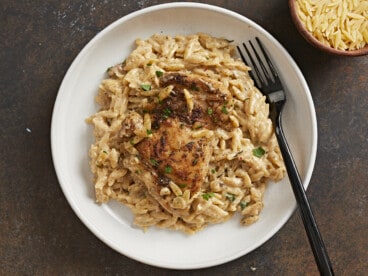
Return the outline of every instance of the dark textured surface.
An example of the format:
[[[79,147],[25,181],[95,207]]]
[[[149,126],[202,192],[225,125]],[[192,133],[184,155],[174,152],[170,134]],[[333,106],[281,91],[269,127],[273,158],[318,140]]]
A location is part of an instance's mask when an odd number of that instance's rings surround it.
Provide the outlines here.
[[[253,252],[236,260],[217,267],[194,271],[174,271],[157,268],[142,264],[119,254],[100,241],[81,223],[68,204],[61,190],[53,168],[50,147],[50,129],[52,109],[62,79],[75,56],[92,37],[113,21],[133,11],[152,5],[169,1],[99,1],[95,0],[77,1],[53,1],[1,0],[0,5],[0,139],[1,147],[0,170],[0,275],[141,275],[145,273],[156,275],[180,274],[207,275],[244,275],[248,274],[265,275],[317,275],[318,273],[299,215],[295,213],[282,229],[269,241]],[[368,275],[368,269],[368,102],[368,57],[346,58],[327,55],[311,47],[302,39],[293,26],[288,12],[287,1],[277,0],[246,0],[242,1],[200,1],[221,6],[245,15],[262,26],[278,39],[295,59],[309,84],[315,104],[318,122],[319,143],[316,164],[308,194],[337,275]]]

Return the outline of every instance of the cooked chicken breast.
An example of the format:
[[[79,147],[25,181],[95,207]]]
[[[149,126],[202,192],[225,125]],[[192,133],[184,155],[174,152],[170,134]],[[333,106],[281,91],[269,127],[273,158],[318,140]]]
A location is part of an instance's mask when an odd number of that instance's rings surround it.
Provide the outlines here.
[[[155,185],[159,188],[168,185],[170,180],[182,187],[189,188],[192,194],[198,192],[207,170],[208,163],[212,152],[209,141],[205,139],[195,139],[191,136],[192,130],[186,126],[183,126],[181,122],[176,118],[170,118],[161,123],[160,128],[154,132],[151,138],[146,139],[137,145],[140,156],[143,163],[148,169],[156,171],[157,179],[157,183],[146,183],[147,186]]]
[[[148,104],[146,111],[150,114],[152,122],[152,133],[135,146],[139,153],[139,164],[135,163],[127,164],[133,172],[139,168],[140,173],[134,176],[145,184],[150,194],[166,209],[172,213],[184,210],[174,210],[168,202],[166,196],[161,193],[162,188],[168,187],[171,181],[184,190],[190,189],[190,198],[194,197],[199,192],[208,170],[209,161],[212,154],[212,139],[208,137],[193,138],[193,133],[201,129],[213,129],[220,124],[224,129],[229,120],[224,108],[230,99],[230,94],[218,83],[202,77],[173,73],[175,74],[167,74],[160,78],[160,85],[163,89],[170,85],[174,86],[170,95],[163,100],[156,103]],[[123,125],[122,130],[130,129],[130,126]]]
[[[190,75],[176,73],[164,74],[160,81],[160,86],[165,87],[172,85],[174,86],[173,91],[165,101],[161,108],[155,108],[158,112],[159,116],[162,108],[167,107],[172,111],[172,117],[177,117],[182,122],[192,127],[195,125],[210,129],[215,128],[217,124],[227,129],[228,118],[226,108],[231,99],[231,95],[228,91],[221,83],[202,76]],[[189,110],[185,93],[192,95],[193,109]],[[160,115],[159,118],[155,122],[160,123]]]

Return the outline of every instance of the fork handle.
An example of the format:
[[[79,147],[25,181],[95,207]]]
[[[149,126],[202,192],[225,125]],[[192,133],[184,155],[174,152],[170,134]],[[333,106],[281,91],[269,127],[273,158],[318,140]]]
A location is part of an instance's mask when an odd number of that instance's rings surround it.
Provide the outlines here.
[[[313,214],[303,185],[294,160],[286,140],[281,123],[281,116],[279,116],[275,128],[275,132],[284,161],[289,178],[295,197],[298,204],[301,217],[310,243],[319,271],[321,275],[334,275],[333,269],[320,233],[319,231]]]

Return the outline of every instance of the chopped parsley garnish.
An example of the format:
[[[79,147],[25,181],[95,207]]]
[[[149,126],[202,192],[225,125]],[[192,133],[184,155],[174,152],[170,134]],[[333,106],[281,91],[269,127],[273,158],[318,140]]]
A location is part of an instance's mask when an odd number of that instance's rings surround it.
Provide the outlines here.
[[[240,205],[241,210],[243,210],[248,204],[248,202],[246,201],[242,201],[241,200]]]
[[[168,174],[172,173],[172,167],[168,166],[166,166],[165,169],[165,173],[169,173]]]
[[[206,193],[202,194],[202,198],[206,200],[207,202],[210,198],[214,197],[214,193],[210,192],[211,193]]]
[[[152,130],[148,129],[146,131],[147,135],[149,135],[153,133]]]
[[[265,154],[265,150],[261,147],[260,147],[253,149],[253,155],[259,158],[263,156]]]
[[[155,73],[157,77],[159,77],[163,76],[163,72],[161,71],[156,71]]]
[[[188,185],[184,184],[177,184],[179,187],[183,189],[184,188]]]
[[[226,105],[223,105],[222,110],[221,108],[222,113],[227,114],[228,114],[228,111]]]
[[[209,107],[207,110],[207,114],[210,115],[214,114],[213,113],[213,109]]]
[[[151,85],[149,84],[142,84],[140,85],[143,90],[146,91],[150,91],[151,89]]]
[[[236,196],[234,194],[228,193],[225,195],[227,197],[225,198],[232,202],[236,199]]]
[[[109,153],[105,150],[103,150],[103,153],[107,154]]]
[[[107,68],[106,72],[108,73],[113,67],[114,66],[111,66]]]
[[[160,163],[156,160],[152,158],[151,157],[150,162],[153,166],[158,166],[159,164]]]
[[[166,107],[163,111],[163,118],[166,119],[171,115],[171,109],[167,108]]]
[[[130,144],[133,145],[135,144],[133,137],[130,141]]]
[[[216,173],[216,169],[211,169],[211,173],[214,174]]]
[[[195,158],[192,162],[192,164],[193,166],[197,164],[198,162],[198,158]]]
[[[152,66],[152,63],[150,62],[145,65],[149,66]]]

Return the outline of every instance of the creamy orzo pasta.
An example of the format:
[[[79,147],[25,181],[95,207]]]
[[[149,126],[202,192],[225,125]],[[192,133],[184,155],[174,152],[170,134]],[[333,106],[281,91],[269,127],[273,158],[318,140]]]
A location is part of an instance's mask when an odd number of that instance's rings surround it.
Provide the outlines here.
[[[248,73],[250,69],[236,57],[234,48],[229,41],[204,34],[168,36],[156,34],[145,40],[137,38],[136,47],[124,62],[108,69],[108,77],[101,82],[96,100],[101,109],[86,120],[94,126],[95,143],[90,147],[90,164],[94,177],[96,200],[102,204],[112,199],[116,200],[129,207],[135,216],[134,223],[144,229],[153,226],[193,233],[210,224],[225,222],[237,212],[242,215],[241,224],[248,225],[257,221],[263,206],[263,197],[267,182],[281,180],[286,172],[270,119],[265,97],[258,91]]]

